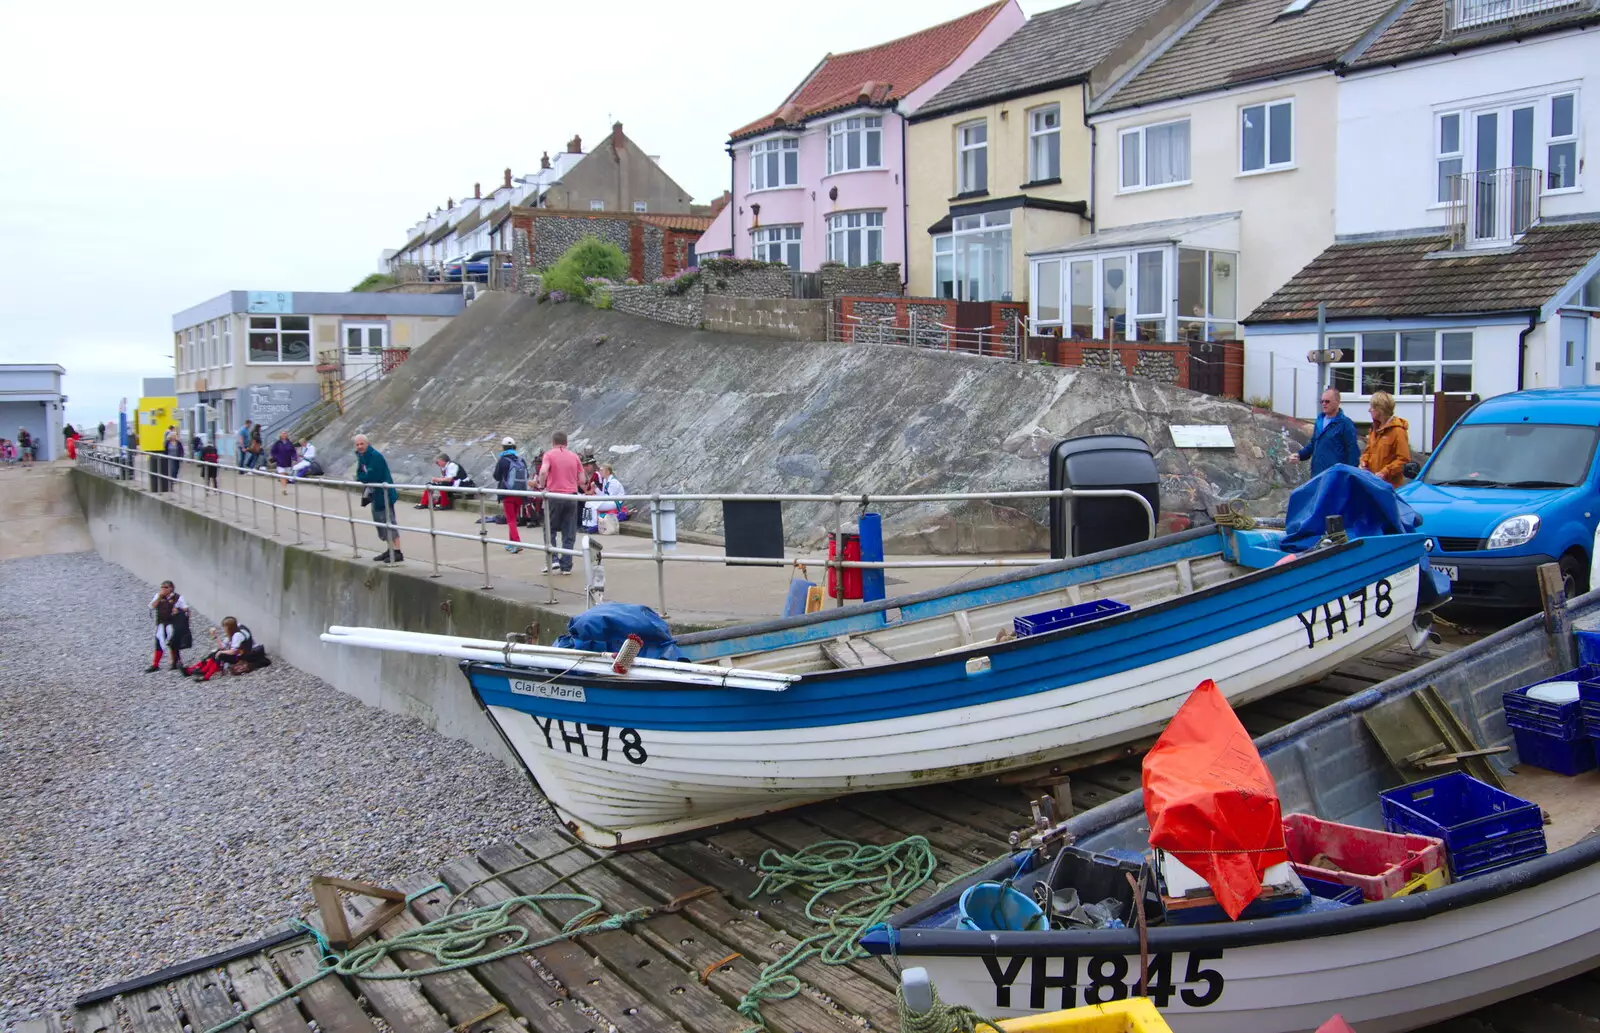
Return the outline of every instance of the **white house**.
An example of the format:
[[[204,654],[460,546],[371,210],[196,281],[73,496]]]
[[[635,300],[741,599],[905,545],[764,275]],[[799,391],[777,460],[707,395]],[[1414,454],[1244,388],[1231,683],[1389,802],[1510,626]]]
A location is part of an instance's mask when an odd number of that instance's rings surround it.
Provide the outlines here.
[[[1362,45],[1346,55],[1337,90],[1335,243],[1247,317],[1245,392],[1285,412],[1314,413],[1319,378],[1307,355],[1318,346],[1316,303],[1327,305],[1327,346],[1343,353],[1328,370],[1328,382],[1353,396],[1347,410],[1362,415],[1372,391],[1389,390],[1412,429],[1413,447],[1429,449],[1446,428],[1434,426],[1434,392],[1484,396],[1526,387],[1600,383],[1600,333],[1600,182],[1584,165],[1600,130],[1600,7],[1588,0],[1414,0]]]
[[[0,436],[14,441],[19,439],[19,429],[26,429],[39,446],[38,455],[41,460],[52,460],[62,454],[64,413],[67,397],[61,393],[61,381],[66,372],[63,367],[53,364],[0,364]]]

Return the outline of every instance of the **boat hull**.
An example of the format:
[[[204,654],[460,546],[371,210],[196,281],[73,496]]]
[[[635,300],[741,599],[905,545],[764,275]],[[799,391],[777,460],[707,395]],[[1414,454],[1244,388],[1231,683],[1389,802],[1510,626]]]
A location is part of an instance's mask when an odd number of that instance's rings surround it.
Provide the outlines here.
[[[1197,683],[1211,677],[1236,706],[1314,678],[1408,633],[1417,600],[1417,557],[1405,548],[1357,542],[1344,554],[1299,560],[1302,570],[1260,571],[1225,587],[1078,629],[916,662],[806,676],[782,693],[763,693],[627,687],[598,680],[547,678],[486,664],[468,664],[468,676],[484,709],[566,824],[587,842],[607,848],[635,846],[831,797],[995,774],[1095,752],[1158,734]]]

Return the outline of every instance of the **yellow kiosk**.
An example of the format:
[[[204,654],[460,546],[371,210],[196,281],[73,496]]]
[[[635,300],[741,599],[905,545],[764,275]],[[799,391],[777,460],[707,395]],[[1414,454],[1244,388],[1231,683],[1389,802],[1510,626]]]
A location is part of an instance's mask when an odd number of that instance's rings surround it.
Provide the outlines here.
[[[136,410],[133,443],[138,450],[144,452],[159,452],[163,450],[165,434],[169,428],[178,425],[177,397],[173,396],[161,397],[140,397]]]

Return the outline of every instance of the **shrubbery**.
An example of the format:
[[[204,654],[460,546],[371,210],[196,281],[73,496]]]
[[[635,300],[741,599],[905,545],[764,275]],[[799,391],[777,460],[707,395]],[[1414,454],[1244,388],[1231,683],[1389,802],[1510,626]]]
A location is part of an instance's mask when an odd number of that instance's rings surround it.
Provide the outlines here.
[[[591,280],[619,281],[628,275],[628,259],[618,247],[593,236],[586,236],[565,252],[557,262],[541,273],[543,290],[552,294],[560,292],[564,298],[587,299],[592,289]]]

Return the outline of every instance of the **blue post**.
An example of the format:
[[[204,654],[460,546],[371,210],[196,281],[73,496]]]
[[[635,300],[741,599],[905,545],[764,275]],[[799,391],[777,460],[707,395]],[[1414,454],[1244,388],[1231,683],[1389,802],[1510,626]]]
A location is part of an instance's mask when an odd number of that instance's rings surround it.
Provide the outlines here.
[[[863,513],[859,522],[861,557],[862,562],[882,562],[884,556],[881,515],[876,513]],[[862,575],[863,601],[880,600],[886,598],[885,573],[883,569],[863,568]]]

